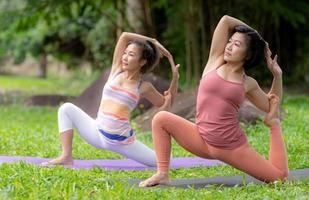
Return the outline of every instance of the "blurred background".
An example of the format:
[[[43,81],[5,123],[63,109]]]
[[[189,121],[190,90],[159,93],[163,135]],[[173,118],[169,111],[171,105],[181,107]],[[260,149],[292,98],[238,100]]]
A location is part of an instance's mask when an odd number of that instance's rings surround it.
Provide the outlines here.
[[[213,31],[220,18],[226,14],[240,19],[259,31],[264,38],[268,42],[273,53],[279,55],[279,63],[283,71],[284,87],[300,90],[308,90],[309,82],[309,34],[309,2],[305,0],[249,0],[158,0],[154,1],[144,0],[0,0],[0,88],[7,88],[21,90],[30,82],[32,93],[43,93],[45,92],[77,96],[97,79],[103,71],[111,66],[112,56],[117,39],[123,31],[135,32],[156,38],[172,53],[177,63],[181,64],[180,85],[183,89],[195,86],[198,82],[207,59]],[[265,63],[247,73],[257,79],[262,86],[270,86],[272,78],[265,64]],[[159,76],[167,78],[171,75],[169,63],[163,59],[154,73]]]

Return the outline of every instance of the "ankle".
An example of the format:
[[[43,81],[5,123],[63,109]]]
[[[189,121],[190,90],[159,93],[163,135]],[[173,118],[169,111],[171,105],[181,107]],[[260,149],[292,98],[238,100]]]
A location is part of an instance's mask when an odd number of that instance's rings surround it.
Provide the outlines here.
[[[72,159],[72,154],[63,154],[59,157],[62,157],[64,159]]]
[[[271,124],[273,125],[269,127],[272,134],[273,133],[278,133],[276,132],[280,133],[281,132],[281,128],[280,123],[278,124]]]
[[[158,176],[159,175],[168,177],[169,175],[169,173],[165,171],[157,171]]]

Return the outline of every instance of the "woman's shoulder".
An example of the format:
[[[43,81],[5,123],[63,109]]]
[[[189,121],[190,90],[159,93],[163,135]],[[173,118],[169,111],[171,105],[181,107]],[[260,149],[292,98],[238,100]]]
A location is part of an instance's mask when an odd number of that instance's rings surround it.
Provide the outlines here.
[[[203,72],[203,76],[210,72],[211,71],[212,71],[222,66],[223,64],[224,66],[224,62],[223,58],[217,58],[219,59],[211,60],[210,59],[208,60]]]
[[[142,80],[140,84],[140,88],[143,89],[149,90],[148,89],[153,87],[153,84],[152,83],[148,81]]]
[[[252,77],[247,75],[245,75],[245,80],[244,84],[247,92],[252,90],[253,89],[257,86],[258,86],[258,82]]]
[[[245,79],[248,84],[256,84],[257,82],[253,77],[246,75],[245,74]]]
[[[114,70],[111,70],[109,75],[109,79],[112,78],[114,78],[119,75],[123,72],[124,72],[122,69],[118,68]]]
[[[148,81],[143,80],[140,84],[140,89],[139,87],[140,93],[141,95],[145,94],[145,93],[153,91],[155,89],[152,83]]]

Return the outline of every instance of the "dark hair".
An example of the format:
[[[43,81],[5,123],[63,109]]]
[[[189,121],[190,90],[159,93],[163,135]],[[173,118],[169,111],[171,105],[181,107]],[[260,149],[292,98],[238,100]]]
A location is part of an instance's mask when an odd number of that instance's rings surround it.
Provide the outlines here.
[[[257,31],[247,26],[241,25],[239,25],[234,27],[233,34],[236,32],[245,34],[247,36],[248,42],[248,51],[247,51],[250,57],[249,58],[245,60],[244,66],[245,70],[251,69],[252,68],[259,64],[263,58],[264,54],[264,50],[266,43],[265,41],[260,35]]]
[[[133,40],[129,42],[128,45],[133,44],[134,44],[140,47],[142,51],[141,52],[141,59],[145,59],[146,61],[145,65],[143,67],[142,65],[141,72],[143,74],[145,74],[153,70],[158,63],[159,59],[159,53],[157,47],[151,42],[147,40],[148,41],[135,40]]]

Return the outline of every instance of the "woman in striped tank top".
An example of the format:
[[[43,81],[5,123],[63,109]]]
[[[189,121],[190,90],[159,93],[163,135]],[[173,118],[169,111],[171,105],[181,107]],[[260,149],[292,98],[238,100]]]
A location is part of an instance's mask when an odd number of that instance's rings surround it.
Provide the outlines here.
[[[136,139],[135,133],[130,124],[129,119],[131,112],[136,106],[140,98],[145,98],[161,110],[168,110],[172,100],[175,96],[177,92],[178,77],[179,77],[178,71],[179,65],[175,65],[172,56],[157,40],[137,34],[124,32],[120,37],[115,48],[114,53],[112,67],[108,80],[103,88],[101,101],[96,120],[93,119],[79,108],[70,103],[65,103],[59,108],[58,115],[58,123],[62,148],[62,156],[42,164],[45,165],[73,165],[72,148],[73,128],[76,128],[81,137],[88,143],[97,148],[108,150],[118,153],[128,158],[149,166],[156,166],[156,159],[154,151]],[[162,96],[150,82],[142,81],[142,75],[152,70],[157,64],[161,55],[167,57],[171,65],[173,77],[169,88]]]

